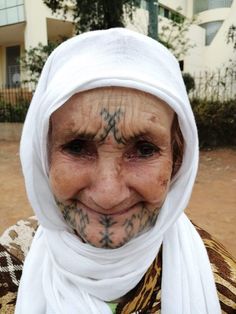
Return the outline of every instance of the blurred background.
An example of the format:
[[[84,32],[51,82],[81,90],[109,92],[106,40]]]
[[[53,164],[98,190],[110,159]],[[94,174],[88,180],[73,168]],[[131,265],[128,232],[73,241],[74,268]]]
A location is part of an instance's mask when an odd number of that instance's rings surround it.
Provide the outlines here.
[[[0,233],[20,219],[28,217],[33,214],[25,194],[19,159],[19,141],[23,123],[43,66],[48,56],[56,46],[69,38],[85,31],[115,27],[126,27],[149,36],[165,45],[178,59],[198,128],[200,143],[200,166],[191,201],[186,211],[194,222],[208,231],[225,245],[232,254],[236,257],[236,107],[236,0],[168,0],[164,1],[142,0],[104,1],[76,0],[0,0],[0,192]]]

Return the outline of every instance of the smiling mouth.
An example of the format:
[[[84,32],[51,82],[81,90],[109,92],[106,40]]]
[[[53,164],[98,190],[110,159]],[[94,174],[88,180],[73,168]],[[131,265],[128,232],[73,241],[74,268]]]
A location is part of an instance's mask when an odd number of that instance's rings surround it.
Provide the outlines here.
[[[126,213],[132,210],[136,207],[137,207],[138,204],[134,204],[133,206],[123,209],[119,211],[111,212],[110,213],[108,209],[106,212],[101,212],[97,210],[93,209],[89,207],[88,207],[81,202],[78,203],[81,205],[82,205],[82,208],[92,213],[98,214],[99,215],[114,216],[118,216]],[[77,205],[77,208],[81,207]]]

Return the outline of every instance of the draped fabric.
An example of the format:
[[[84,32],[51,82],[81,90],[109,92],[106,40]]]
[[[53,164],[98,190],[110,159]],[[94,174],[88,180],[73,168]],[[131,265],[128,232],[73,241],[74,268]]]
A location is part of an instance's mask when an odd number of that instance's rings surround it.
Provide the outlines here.
[[[27,115],[22,135],[20,154],[28,197],[41,225],[37,232],[26,260],[20,285],[15,313],[50,314],[71,314],[76,313],[87,314],[112,313],[105,301],[112,301],[124,295],[136,286],[156,257],[162,243],[163,247],[162,306],[161,312],[165,314],[216,314],[221,312],[209,260],[203,243],[195,229],[184,213],[191,194],[198,166],[198,142],[196,126],[177,61],[166,48],[146,36],[124,29],[118,29],[90,32],[75,37],[63,43],[51,54],[45,65]],[[73,95],[78,92],[106,86],[116,86],[137,89],[151,94],[163,100],[176,112],[184,140],[184,155],[181,167],[173,179],[166,199],[161,209],[155,225],[152,229],[132,240],[120,248],[110,250],[93,247],[82,242],[66,224],[58,208],[51,191],[48,176],[47,141],[50,115]]]

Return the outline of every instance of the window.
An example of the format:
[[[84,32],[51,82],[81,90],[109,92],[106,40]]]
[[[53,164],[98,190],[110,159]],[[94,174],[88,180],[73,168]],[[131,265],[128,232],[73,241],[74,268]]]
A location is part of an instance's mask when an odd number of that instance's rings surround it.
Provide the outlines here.
[[[182,15],[178,12],[168,8],[164,7],[163,6],[159,4],[158,11],[158,15],[174,21],[177,23],[182,23],[184,20],[184,16]]]
[[[6,69],[7,83],[8,87],[15,87],[19,85],[20,81],[20,71],[19,60],[18,62],[20,55],[20,46],[12,46],[6,48]]]
[[[210,22],[203,24],[201,24],[201,27],[205,28],[206,32],[206,45],[210,45],[212,41],[217,33],[223,22],[224,21],[212,21],[214,22]]]
[[[170,19],[178,23],[179,23],[183,22],[184,18],[184,16],[178,12],[174,10],[168,8],[159,3],[158,4],[158,15],[164,17],[168,19]],[[139,7],[143,8],[144,9],[148,10],[148,0],[140,0]]]
[[[183,16],[177,12],[173,11],[171,11],[170,19],[176,22],[177,23],[182,23],[184,20],[184,16]]]
[[[24,4],[23,0],[0,0],[0,26],[12,24],[24,21],[25,20],[24,15]]]
[[[181,70],[183,73],[184,69],[184,60],[179,60],[180,71]]]
[[[231,7],[232,3],[233,0],[195,0],[194,3],[194,14],[199,13],[203,11],[211,9],[220,8]]]
[[[161,6],[159,6],[159,12],[158,10],[159,16],[163,16],[164,18],[164,8]]]

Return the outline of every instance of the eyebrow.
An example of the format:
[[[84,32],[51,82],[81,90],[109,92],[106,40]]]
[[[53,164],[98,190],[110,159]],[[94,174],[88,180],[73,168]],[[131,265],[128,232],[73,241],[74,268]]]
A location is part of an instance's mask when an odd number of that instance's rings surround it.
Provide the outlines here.
[[[104,140],[96,139],[96,136],[99,134],[95,132],[82,132],[70,130],[69,129],[68,134],[66,131],[65,141],[69,142],[78,139],[78,140],[89,141],[97,141],[98,143],[102,143],[103,141]],[[123,144],[132,143],[139,141],[141,139],[152,141],[154,140],[154,136],[148,132],[136,132],[138,133],[134,133],[132,136],[126,137],[123,136],[123,140],[124,140]]]
[[[68,141],[75,139],[78,139],[92,141],[96,137],[96,133],[94,132],[95,133],[89,132],[81,132],[70,130],[67,132],[66,130],[65,135],[65,140],[69,140]]]

